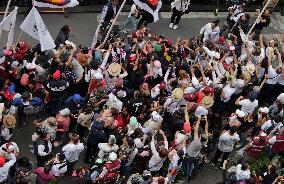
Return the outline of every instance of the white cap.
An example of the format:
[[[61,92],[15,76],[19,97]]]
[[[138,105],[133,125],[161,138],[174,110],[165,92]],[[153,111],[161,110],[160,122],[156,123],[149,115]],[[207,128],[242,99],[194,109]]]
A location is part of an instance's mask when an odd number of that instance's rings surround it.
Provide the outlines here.
[[[191,94],[196,92],[196,89],[192,87],[188,87],[184,90],[184,94],[189,94],[190,93]]]
[[[277,101],[278,99],[283,105],[284,103],[284,93],[282,93],[277,97]]]
[[[70,110],[67,108],[65,108],[60,111],[59,112],[60,115],[65,116],[69,116],[70,114]]]
[[[242,111],[238,109],[237,108],[236,113],[238,116],[238,117],[243,118],[245,115],[246,114]]]
[[[194,115],[197,117],[203,115],[208,115],[208,111],[205,107],[201,106],[198,106],[195,111]]]
[[[259,112],[267,114],[268,112],[269,114],[269,108],[265,107],[261,107],[260,109],[259,107]]]
[[[152,119],[156,122],[158,122],[160,120],[161,116],[155,111],[153,111],[152,114]]]
[[[109,155],[109,160],[114,161],[117,159],[117,154],[113,152],[112,151]]]

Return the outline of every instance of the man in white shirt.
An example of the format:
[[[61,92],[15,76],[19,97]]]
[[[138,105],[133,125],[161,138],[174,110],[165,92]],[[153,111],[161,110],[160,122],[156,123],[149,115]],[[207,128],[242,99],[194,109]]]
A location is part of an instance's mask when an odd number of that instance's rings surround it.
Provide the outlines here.
[[[188,10],[190,4],[190,0],[175,0],[175,1],[171,3],[172,12],[173,12],[171,17],[171,21],[169,25],[170,28],[174,29],[174,30],[178,28],[178,24],[183,14],[184,14],[189,11]]]
[[[253,92],[251,92],[248,96],[248,98],[246,99],[242,96],[241,96],[237,99],[235,104],[237,105],[241,105],[241,111],[243,111],[246,115],[253,112],[258,105],[258,100],[256,99],[257,97],[257,93]]]
[[[7,162],[5,164],[5,158],[4,156],[0,156],[0,183],[4,183],[2,184],[6,183],[7,177],[8,177],[9,169],[14,165],[16,161],[16,157],[13,155],[11,155],[11,159]]]
[[[3,144],[0,148],[0,155],[4,156],[6,160],[11,160],[13,156],[17,157],[19,154],[19,148],[15,142],[10,142]],[[10,176],[13,177],[16,175],[16,167],[15,165],[10,168]]]
[[[214,167],[217,163],[219,158],[223,153],[223,157],[222,160],[220,164],[220,168],[222,168],[224,160],[227,160],[229,155],[233,150],[235,143],[240,140],[240,138],[238,134],[236,132],[236,127],[231,127],[229,131],[224,131],[221,135],[219,139],[218,147],[214,157],[211,162]]]
[[[214,21],[205,25],[200,31],[200,35],[203,37],[203,41],[209,40],[213,42],[217,42],[219,40],[220,28],[218,27],[219,21],[220,20],[215,20],[217,21]]]
[[[83,143],[80,143],[80,140],[79,135],[74,134],[71,138],[71,141],[66,145],[62,148],[62,151],[66,158],[67,162],[67,170],[66,174],[70,176],[72,175],[72,173],[77,161],[78,161],[79,155],[84,149],[84,147]]]

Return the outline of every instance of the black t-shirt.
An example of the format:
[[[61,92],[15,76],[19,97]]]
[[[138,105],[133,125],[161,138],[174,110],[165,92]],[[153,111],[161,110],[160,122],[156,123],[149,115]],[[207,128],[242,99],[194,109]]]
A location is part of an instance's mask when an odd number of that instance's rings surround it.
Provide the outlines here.
[[[127,105],[129,114],[134,116],[137,117],[141,114],[143,110],[143,105],[144,107],[145,103],[143,99],[137,99],[133,98],[129,100]]]
[[[260,21],[257,25],[257,27],[261,28],[261,29],[268,26],[269,25],[271,21],[271,17],[270,16],[266,16],[262,15],[262,19],[265,19],[267,21],[263,23],[261,22]]]

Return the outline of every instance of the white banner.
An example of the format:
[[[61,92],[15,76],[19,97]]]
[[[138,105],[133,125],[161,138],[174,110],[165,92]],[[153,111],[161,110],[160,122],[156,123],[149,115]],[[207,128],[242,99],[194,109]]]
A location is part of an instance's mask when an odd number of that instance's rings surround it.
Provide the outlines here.
[[[34,6],[39,7],[56,8],[69,8],[74,7],[80,4],[79,3],[77,0],[66,0],[62,1],[62,3],[57,4],[52,2],[51,0],[35,0],[34,2]]]
[[[0,24],[0,29],[2,29],[9,32],[8,36],[7,49],[8,49],[12,46],[14,34],[14,31],[16,19],[18,7],[15,7],[15,8]]]
[[[41,17],[39,13],[35,7],[33,7],[26,18],[21,25],[20,28],[29,35],[40,42],[41,47],[41,51],[51,50],[52,49],[56,47],[55,43],[50,34]]]

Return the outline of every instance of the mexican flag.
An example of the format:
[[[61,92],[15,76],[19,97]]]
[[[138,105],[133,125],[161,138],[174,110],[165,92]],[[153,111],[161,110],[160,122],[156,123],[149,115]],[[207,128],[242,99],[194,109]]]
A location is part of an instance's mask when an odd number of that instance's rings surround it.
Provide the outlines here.
[[[154,18],[154,22],[156,22],[159,18],[159,14],[158,16],[159,11],[162,6],[162,1],[160,0],[133,0],[136,5],[142,9],[152,14]]]
[[[40,7],[57,8],[68,8],[73,7],[79,5],[79,2],[76,0],[35,0],[34,2],[34,6]]]

